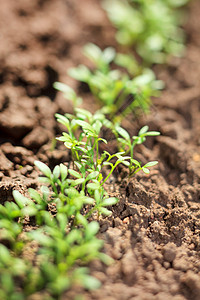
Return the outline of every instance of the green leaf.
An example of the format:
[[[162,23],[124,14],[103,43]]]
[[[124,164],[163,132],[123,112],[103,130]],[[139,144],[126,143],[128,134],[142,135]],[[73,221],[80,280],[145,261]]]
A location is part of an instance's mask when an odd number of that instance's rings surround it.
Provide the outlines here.
[[[139,136],[143,135],[144,134],[148,131],[149,127],[147,125],[143,127],[142,127],[139,132],[138,135]]]
[[[28,236],[29,236],[34,240],[35,240],[43,246],[50,247],[51,247],[54,242],[51,238],[44,234],[41,229],[37,229],[39,230],[34,230],[29,233],[28,232]]]
[[[87,275],[85,275],[83,276],[81,281],[84,287],[89,290],[93,290],[98,289],[101,285],[100,281],[94,277]]]
[[[133,159],[131,159],[131,162],[135,165],[139,167],[141,167],[141,165],[137,160]]]
[[[99,212],[107,216],[111,215],[112,213],[112,212],[108,210],[108,209],[104,207],[100,207],[99,210]]]
[[[14,282],[11,274],[7,273],[3,273],[1,277],[1,281],[2,285],[6,291],[7,294],[13,294],[14,288]]]
[[[56,165],[53,171],[54,180],[57,180],[59,178],[61,170],[60,172],[60,166]]]
[[[149,174],[150,173],[149,169],[148,169],[144,167],[142,169],[145,174]]]
[[[38,212],[37,208],[32,206],[26,206],[21,210],[24,217],[25,216],[36,216]]]
[[[77,213],[76,218],[79,224],[82,224],[85,228],[88,224],[88,222],[86,218],[86,217],[79,213]]]
[[[125,140],[130,141],[130,137],[127,131],[121,127],[120,126],[116,126],[115,128],[118,134],[120,134]]]
[[[129,165],[130,167],[130,162],[126,161],[122,161],[121,163],[128,167]]]
[[[160,132],[156,131],[150,131],[146,133],[145,136],[159,136],[160,134]]]
[[[83,53],[90,59],[95,63],[96,63],[101,59],[102,53],[101,49],[96,45],[92,43],[89,43],[85,45],[83,49]]]
[[[18,205],[21,209],[25,207],[24,206],[30,203],[30,200],[21,194],[19,191],[15,190],[13,192],[13,196]]]
[[[110,198],[104,200],[102,204],[102,206],[110,206],[115,205],[118,201],[118,199],[114,197],[110,197]]]
[[[49,195],[50,195],[50,191],[48,187],[46,186],[42,186],[41,189],[41,193],[42,191],[44,201],[48,201]]]
[[[80,126],[81,126],[84,132],[86,133],[90,132],[91,135],[96,134],[92,126],[88,123],[84,121],[80,120],[76,120],[76,123]]]
[[[34,163],[36,167],[40,168],[39,169],[46,177],[51,178],[51,171],[49,167],[45,164],[44,163],[39,161],[35,161]]]
[[[31,198],[34,199],[39,205],[42,201],[42,199],[40,195],[35,189],[29,188],[28,191]]]
[[[62,231],[64,232],[66,228],[68,220],[67,221],[67,217],[66,214],[58,213],[57,213],[56,217],[59,222],[59,226]]]
[[[72,100],[76,97],[76,93],[75,92],[71,87],[66,84],[59,82],[55,82],[53,85],[54,88],[64,93],[65,97],[71,100]]]
[[[148,162],[147,165],[146,163],[144,167],[147,168],[145,167],[150,167],[155,165],[158,164],[158,161],[150,161],[152,162]]]
[[[68,70],[68,73],[69,75],[77,80],[84,82],[88,82],[89,78],[90,78],[91,74],[90,70],[85,66],[84,65],[80,65],[76,68],[72,68]]]
[[[62,124],[68,128],[69,128],[69,122],[68,118],[64,116],[57,113],[56,115],[55,113],[55,117],[56,117],[58,122]]]
[[[81,174],[75,171],[75,170],[70,169],[67,171],[71,174],[70,175],[74,176],[74,177],[79,179],[82,178]]]
[[[49,184],[47,185],[51,184],[51,180],[45,177],[39,177],[38,179],[40,183]]]
[[[10,253],[9,252],[7,248],[8,247],[6,247],[2,244],[0,244],[0,262],[3,262],[5,264],[9,264],[11,259]]]
[[[78,178],[80,179],[73,180],[71,183],[71,187],[73,187],[83,183],[85,180],[84,178]]]
[[[65,165],[61,163],[60,166],[61,180],[62,181],[64,181],[66,178],[68,174],[68,169]]]
[[[93,179],[97,179],[97,178],[99,174],[99,172],[97,171],[95,171],[91,173],[86,177],[87,182],[88,181]]]
[[[99,189],[100,188],[100,184],[98,183],[88,183],[87,186],[87,188],[94,190]]]
[[[94,202],[94,199],[89,197],[84,196],[83,200],[84,204],[91,204],[91,206]]]
[[[113,263],[114,261],[112,258],[104,253],[100,252],[98,256],[98,257],[104,264],[109,265]]]
[[[86,238],[90,239],[91,238],[97,234],[99,230],[99,226],[98,222],[94,221],[93,221],[91,222],[90,222],[86,228],[85,235],[86,233]]]
[[[108,64],[113,61],[116,54],[116,52],[114,48],[112,47],[107,47],[103,52],[103,57],[104,61]]]

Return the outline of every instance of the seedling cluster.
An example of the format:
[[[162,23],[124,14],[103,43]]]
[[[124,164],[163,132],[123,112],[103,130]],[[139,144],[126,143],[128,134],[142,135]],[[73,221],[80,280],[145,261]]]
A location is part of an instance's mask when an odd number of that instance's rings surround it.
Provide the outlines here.
[[[144,62],[148,64],[157,63],[165,63],[169,55],[179,56],[183,54],[184,48],[184,33],[181,26],[184,21],[183,16],[177,8],[179,8],[187,3],[188,0],[173,1],[169,0],[123,0],[125,1],[117,0],[103,0],[103,7],[107,12],[109,18],[117,29],[116,38],[119,43],[123,45],[130,46],[134,45],[138,54],[140,55]]]
[[[59,164],[52,170],[42,162],[36,160],[35,165],[43,175],[39,179],[41,185],[40,190],[29,189],[27,198],[16,190],[13,191],[14,201],[0,204],[0,299],[23,300],[38,293],[45,299],[60,299],[61,295],[73,285],[82,286],[86,289],[95,289],[100,286],[100,282],[90,275],[88,263],[96,258],[107,264],[111,263],[112,259],[102,252],[103,241],[96,237],[99,230],[99,218],[109,216],[112,212],[111,207],[117,203],[118,199],[114,197],[110,197],[104,185],[113,176],[118,165],[122,164],[127,168],[128,179],[139,171],[149,174],[149,168],[157,164],[157,160],[143,164],[135,159],[134,153],[136,145],[142,144],[148,136],[158,136],[159,132],[149,130],[148,126],[142,127],[136,136],[132,136],[121,124],[122,119],[132,112],[136,114],[142,111],[148,111],[152,96],[156,96],[164,84],[156,79],[153,71],[140,65],[132,55],[117,52],[112,46],[102,50],[96,45],[89,43],[84,48],[84,53],[92,62],[94,66],[93,70],[83,65],[69,70],[69,74],[76,79],[87,84],[95,98],[99,101],[100,107],[94,114],[80,107],[82,100],[70,86],[56,81],[54,87],[63,92],[65,97],[73,102],[74,114],[56,115],[57,121],[65,127],[65,131],[56,139],[62,142],[71,153],[72,163]],[[138,52],[146,63],[164,62],[167,53],[177,54],[182,48],[182,37],[177,26],[179,22],[174,13],[174,8],[185,4],[188,0],[144,0],[114,0],[106,0],[103,4],[111,19],[118,29],[117,36],[118,41],[123,44],[136,44]],[[118,149],[113,153],[101,149],[102,145],[108,143],[107,137],[103,135],[104,128],[109,131],[115,136]],[[33,251],[33,260],[26,259],[26,251],[31,247]],[[33,229],[24,231],[24,225],[28,220]]]
[[[143,69],[136,61],[133,56],[120,53],[116,54],[115,48],[109,47],[102,51],[97,45],[90,43],[84,47],[83,52],[94,64],[94,68],[92,71],[84,65],[80,65],[76,68],[71,69],[68,71],[69,75],[78,80],[87,83],[92,93],[99,101],[100,105],[104,107],[104,112],[107,112],[112,119],[117,113],[119,119],[121,115],[122,119],[123,118],[132,111],[136,115],[139,111],[148,112],[152,96],[158,96],[159,92],[163,87],[163,82],[160,80],[156,80],[154,72],[147,68]],[[111,68],[111,63],[113,63],[117,66],[123,67],[124,72],[118,69],[120,68]],[[57,85],[58,90],[61,86]]]

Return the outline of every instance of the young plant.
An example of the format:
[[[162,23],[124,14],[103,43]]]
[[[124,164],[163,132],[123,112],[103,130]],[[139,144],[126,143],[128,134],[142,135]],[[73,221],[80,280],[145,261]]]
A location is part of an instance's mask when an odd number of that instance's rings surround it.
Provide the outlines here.
[[[81,174],[81,175],[74,170],[71,174],[78,178],[82,178],[83,181],[82,186],[82,191],[84,191],[86,183],[89,179],[93,182],[86,185],[90,188],[93,187],[92,190],[98,190],[100,195],[104,196],[104,192],[100,189],[113,173],[117,166],[122,163],[129,168],[129,177],[141,170],[142,170],[146,173],[149,173],[148,167],[155,165],[158,162],[149,162],[143,166],[134,158],[134,149],[135,145],[143,143],[146,139],[147,136],[158,136],[160,133],[156,131],[148,131],[148,126],[145,126],[139,131],[138,136],[130,136],[126,130],[119,126],[119,124],[114,124],[110,121],[106,119],[105,115],[100,111],[98,111],[93,115],[85,109],[75,109],[76,114],[74,118],[70,115],[63,116],[58,114],[56,116],[59,122],[67,127],[68,131],[76,142],[74,143],[69,143],[69,134],[64,132],[62,137],[59,137],[58,140],[63,141],[66,147],[71,150],[74,158],[74,163]],[[120,152],[112,154],[106,151],[102,153],[99,152],[99,142],[108,143],[105,139],[100,138],[100,131],[103,125],[112,130],[117,138],[120,148]],[[77,137],[76,138],[74,129],[78,130],[76,126],[72,128],[69,121],[69,117],[73,119],[73,126],[78,124],[79,128]],[[110,170],[107,176],[103,177],[102,167],[107,166],[111,169]],[[102,199],[100,203],[105,203]],[[100,202],[98,200],[95,205]],[[75,144],[79,146],[74,147]],[[131,156],[127,156],[128,153]],[[91,193],[89,189],[89,194]]]
[[[180,27],[182,21],[178,13],[174,8],[185,4],[188,1],[154,0],[150,1],[142,0],[103,0],[103,6],[111,20],[117,29],[116,38],[120,44],[131,46],[135,44],[137,53],[141,56],[144,61],[149,64],[156,63],[162,63],[166,61],[169,55],[173,55],[178,56],[182,55],[184,48],[184,34]]]
[[[98,223],[94,221],[89,224],[84,216],[80,216],[79,221],[80,226],[72,228],[69,228],[69,224],[68,219],[65,213],[61,213],[59,212],[53,219],[48,212],[45,215],[46,225],[39,229],[33,231],[28,234],[31,239],[37,241],[39,245],[38,255],[40,271],[43,278],[43,286],[51,295],[55,297],[60,295],[75,283],[83,286],[88,289],[94,289],[100,287],[100,282],[93,277],[88,275],[88,268],[85,267],[92,259],[102,259],[108,262],[109,258],[108,258],[100,252],[103,245],[103,241],[96,238],[96,235],[99,229]]]
[[[40,226],[40,228],[27,233],[26,237],[28,241],[34,240],[38,242],[39,249],[37,254],[38,264],[36,272],[37,276],[30,275],[25,283],[27,295],[31,294],[38,290],[45,289],[52,297],[58,297],[72,285],[77,284],[81,285],[88,289],[98,288],[101,282],[89,275],[89,270],[84,266],[94,259],[99,259],[106,263],[110,263],[112,260],[100,251],[103,245],[103,241],[96,238],[99,227],[97,221],[88,222],[88,220],[97,210],[99,214],[109,215],[111,212],[106,209],[105,206],[116,204],[117,199],[112,197],[110,198],[102,190],[100,196],[97,192],[93,193],[91,185],[98,175],[98,172],[90,172],[86,177],[82,177],[81,173],[68,168],[63,164],[58,165],[51,171],[49,167],[42,162],[36,161],[35,164],[44,176],[40,177],[40,182],[44,184],[39,193],[33,189],[29,189],[29,195],[32,199],[27,198],[17,191],[12,192],[16,203],[10,214],[15,217],[35,217],[35,225]],[[56,214],[54,217],[48,210],[49,204],[54,205]],[[2,213],[7,216],[7,212],[1,208]],[[88,196],[84,191],[87,184]],[[30,282],[34,278],[34,285]]]
[[[141,167],[141,163],[134,159],[134,150],[135,146],[143,143],[146,139],[146,137],[151,136],[156,136],[160,135],[160,133],[156,131],[148,131],[149,127],[147,126],[142,127],[139,132],[137,136],[132,136],[131,138],[129,134],[126,130],[119,126],[115,126],[114,131],[117,136],[118,136],[117,139],[119,143],[119,147],[124,150],[126,155],[130,153],[130,160],[125,162],[129,169],[129,178],[141,170],[145,173],[147,174],[149,173],[149,169],[148,168],[157,164],[158,163],[157,161],[153,161],[149,162],[142,166]]]
[[[105,116],[101,111],[98,111],[93,115],[86,110],[82,109],[75,109],[76,114],[74,117],[68,114],[64,116],[57,114],[56,115],[58,121],[67,127],[68,133],[64,132],[62,136],[57,139],[63,142],[67,148],[71,150],[75,165],[76,165],[85,179],[89,178],[94,180],[95,177],[100,183],[102,180],[103,184],[109,177],[109,176],[103,179],[102,171],[102,167],[107,164],[111,166],[111,174],[119,163],[123,163],[127,158],[122,156],[118,153],[111,155],[107,152],[100,153],[99,148],[99,142],[107,144],[106,140],[100,137],[100,131],[104,125],[106,125],[108,121]],[[114,157],[117,160],[113,165],[111,161]],[[70,123],[69,118],[73,118]],[[93,178],[92,176],[93,173],[96,176]],[[89,172],[90,174],[86,177]]]
[[[0,280],[0,299],[12,299],[23,300],[27,299],[25,290],[22,289],[25,288],[25,284],[26,280],[31,272],[33,271],[34,267],[31,268],[31,265],[26,261],[24,259],[13,256],[6,246],[2,244],[0,244],[0,275],[1,273]]]
[[[84,47],[84,52],[87,56],[95,65],[95,69],[92,71],[87,67],[83,65],[77,67],[69,70],[70,76],[82,82],[87,83],[92,93],[101,103],[111,118],[118,114],[122,117],[126,116],[131,111],[136,114],[138,110],[148,111],[152,96],[156,96],[159,89],[163,88],[163,83],[155,78],[153,71],[146,69],[143,70],[136,65],[134,58],[131,65],[125,70],[138,75],[133,77],[126,72],[122,72],[117,69],[110,69],[110,63],[115,59],[115,52],[111,47],[107,48],[103,51],[94,44],[89,44]],[[127,67],[129,61],[131,60],[130,56],[120,55],[116,55],[116,62],[123,67]]]

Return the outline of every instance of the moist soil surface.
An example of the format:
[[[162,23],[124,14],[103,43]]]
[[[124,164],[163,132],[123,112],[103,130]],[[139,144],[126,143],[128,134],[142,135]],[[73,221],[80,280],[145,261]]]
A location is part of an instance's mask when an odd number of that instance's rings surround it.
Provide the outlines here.
[[[105,241],[104,251],[115,260],[109,268],[98,262],[91,263],[91,271],[103,284],[99,290],[90,293],[80,289],[70,290],[61,299],[72,299],[77,295],[83,294],[86,299],[107,299],[162,300],[171,299],[182,300],[187,299],[196,300],[200,299],[200,171],[200,87],[199,83],[200,73],[200,1],[191,1],[188,9],[188,20],[185,28],[187,36],[186,52],[184,58],[172,58],[167,65],[154,68],[159,78],[165,80],[165,89],[159,99],[154,100],[151,114],[135,119],[130,116],[123,125],[133,135],[144,125],[149,125],[150,129],[161,131],[161,137],[149,138],[145,144],[137,148],[136,158],[143,162],[158,160],[159,164],[151,170],[150,175],[140,173],[128,182],[125,169],[121,168],[107,187],[108,191],[119,198],[118,204],[113,207],[113,217],[101,218],[99,238]],[[61,162],[71,162],[68,150],[58,142],[55,146],[54,138],[62,131],[54,117],[55,112],[64,113],[72,111],[72,105],[51,86],[58,80],[70,85],[84,97],[84,107],[95,109],[94,100],[86,87],[69,78],[66,73],[67,69],[80,63],[88,63],[81,53],[82,46],[88,42],[93,42],[102,47],[115,45],[114,30],[97,0],[70,0],[37,0],[33,1],[19,0],[1,1],[0,20],[0,196],[0,202],[12,201],[12,190],[17,189],[26,195],[28,187],[38,188],[38,172],[33,164],[36,159],[44,162],[53,167]]]

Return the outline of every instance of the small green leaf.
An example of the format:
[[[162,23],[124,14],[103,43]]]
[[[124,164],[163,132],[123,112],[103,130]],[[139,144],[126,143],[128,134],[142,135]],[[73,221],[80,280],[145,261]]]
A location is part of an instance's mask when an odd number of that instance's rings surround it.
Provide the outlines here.
[[[43,246],[50,247],[51,247],[54,242],[51,238],[44,234],[41,229],[37,229],[39,230],[34,230],[27,234],[32,238],[32,239],[37,241],[37,242]]]
[[[56,165],[53,171],[54,180],[58,179],[60,175],[61,170],[60,172],[60,166]]]
[[[150,161],[152,162],[148,162],[147,165],[146,163],[144,167],[146,167],[144,168],[154,166],[159,163],[157,162],[159,161]]]
[[[37,208],[32,206],[26,206],[21,210],[24,217],[25,216],[36,216],[38,212]]]
[[[144,134],[148,131],[149,127],[147,125],[143,127],[142,127],[139,132],[138,135],[139,136],[143,135]]]
[[[77,213],[76,218],[79,224],[82,224],[85,228],[88,224],[88,222],[86,218],[86,217],[79,213]]]
[[[112,258],[104,253],[100,252],[98,256],[98,257],[104,264],[109,265],[113,263],[114,261]]]
[[[103,52],[103,57],[104,61],[108,64],[113,61],[116,54],[116,52],[114,48],[112,47],[107,47]]]
[[[62,124],[68,128],[69,126],[69,122],[68,118],[64,116],[57,113],[56,115],[55,113],[55,117],[56,117],[58,122]]]
[[[65,165],[61,163],[60,166],[61,180],[62,181],[64,181],[66,178],[68,174],[68,169]]]
[[[68,71],[68,73],[69,75],[77,80],[84,82],[87,82],[89,79],[91,75],[91,73],[89,69],[85,66],[84,65],[80,65],[76,68],[70,68]]]
[[[39,161],[35,161],[34,163],[36,167],[40,168],[39,169],[46,177],[51,178],[51,171],[49,167],[45,164],[44,163]]]
[[[83,53],[90,59],[95,63],[96,63],[101,59],[102,53],[101,49],[95,44],[91,43],[89,43],[85,45],[83,49]]]
[[[110,198],[104,200],[102,204],[102,206],[110,206],[115,205],[118,201],[118,199],[114,197],[110,197]]]
[[[126,161],[122,161],[121,163],[128,167],[129,165],[130,167],[130,162]]]
[[[97,178],[99,174],[99,172],[97,171],[95,171],[91,173],[86,177],[87,182],[88,181],[93,179],[97,179]]]
[[[31,202],[30,201],[30,200],[21,194],[19,191],[15,190],[13,192],[13,196],[18,205],[21,209],[26,205]]]
[[[0,244],[0,261],[4,263],[4,264],[8,264],[10,262],[11,258],[10,254],[7,248],[8,247],[6,247],[2,244]]]
[[[99,189],[100,188],[100,184],[98,183],[88,183],[87,186],[87,188],[94,190]]]
[[[65,97],[71,100],[72,100],[76,97],[76,93],[75,92],[71,87],[66,84],[59,82],[55,82],[53,85],[54,88],[64,93]]]
[[[137,160],[133,159],[131,159],[131,162],[135,165],[139,167],[141,167],[141,165]]]
[[[41,191],[43,195],[43,199],[44,201],[48,201],[49,196],[50,192],[49,188],[46,186],[42,186],[41,189]]]
[[[125,140],[129,141],[130,139],[130,137],[127,131],[121,127],[120,126],[116,126],[116,128],[115,128],[118,134],[120,134]]]
[[[78,178],[80,179],[73,180],[71,183],[71,187],[73,187],[83,183],[85,180],[84,178]]]
[[[160,132],[156,131],[150,131],[146,133],[145,136],[159,136],[160,134]]]
[[[99,226],[98,222],[94,221],[93,221],[91,222],[90,222],[86,228],[85,235],[86,233],[86,238],[90,239],[91,238],[97,234],[99,230]]]
[[[144,167],[142,169],[145,174],[149,174],[150,173],[149,169],[148,169]]]
[[[79,179],[82,178],[81,174],[74,170],[70,169],[67,171],[71,174],[70,175],[74,176],[74,177]]]
[[[29,188],[28,191],[31,198],[34,199],[39,205],[42,201],[40,194],[35,190],[35,189]]]
[[[95,134],[95,132],[92,126],[88,123],[84,121],[80,120],[76,120],[76,123],[80,126],[81,126],[84,132],[86,133]]]
[[[100,207],[99,210],[99,212],[107,216],[111,215],[112,213],[112,212],[108,210],[108,209],[104,207]]]
[[[39,177],[38,179],[40,183],[49,184],[51,184],[51,180],[45,177]]]
[[[89,290],[93,290],[98,289],[101,285],[100,281],[94,277],[87,275],[85,275],[83,276],[81,281],[84,287]]]
[[[94,199],[90,197],[84,196],[80,197],[83,199],[83,203],[86,204],[91,204],[91,206],[94,202]]]

